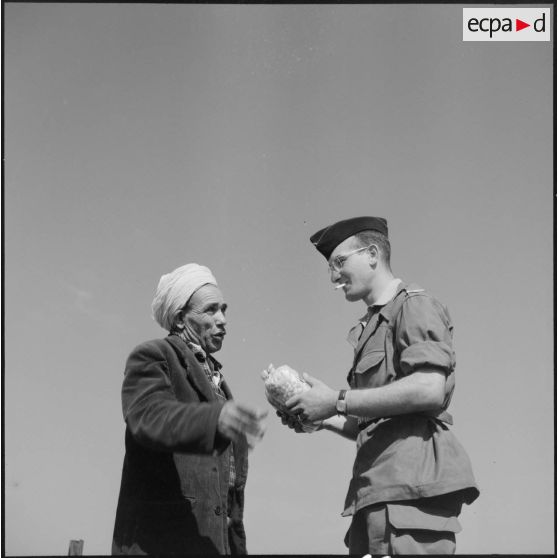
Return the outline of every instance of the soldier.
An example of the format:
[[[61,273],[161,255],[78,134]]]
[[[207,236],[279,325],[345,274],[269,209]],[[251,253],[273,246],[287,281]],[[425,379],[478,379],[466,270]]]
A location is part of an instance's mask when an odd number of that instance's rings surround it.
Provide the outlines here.
[[[319,430],[328,430],[357,441],[357,452],[343,513],[353,518],[345,540],[350,554],[453,554],[455,550],[455,535],[460,529],[458,518],[463,503],[471,504],[479,495],[467,454],[449,428],[452,423],[448,408],[454,388],[455,357],[452,345],[452,323],[447,309],[423,289],[395,278],[390,267],[390,246],[386,219],[377,217],[358,217],[337,222],[315,233],[310,240],[329,263],[330,279],[349,302],[364,301],[368,312],[350,332],[348,339],[354,349],[354,358],[348,377],[349,389],[334,390],[316,378],[305,375],[312,388],[288,399],[287,405],[299,422],[278,412],[284,423],[300,433],[302,424],[319,422]]]

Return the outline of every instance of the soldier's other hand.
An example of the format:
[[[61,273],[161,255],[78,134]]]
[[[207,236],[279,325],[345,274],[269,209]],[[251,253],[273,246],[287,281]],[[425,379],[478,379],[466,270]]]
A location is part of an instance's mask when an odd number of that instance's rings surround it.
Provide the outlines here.
[[[287,414],[279,410],[276,411],[277,416],[281,419],[282,424],[286,425],[288,427],[298,433],[310,433],[320,429],[321,427],[322,421],[313,422],[309,421],[304,421],[299,417]]]

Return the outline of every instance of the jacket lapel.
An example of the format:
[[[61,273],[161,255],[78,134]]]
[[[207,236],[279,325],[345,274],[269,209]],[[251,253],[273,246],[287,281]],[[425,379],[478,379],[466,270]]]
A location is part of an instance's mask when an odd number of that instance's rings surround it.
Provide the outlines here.
[[[209,381],[201,365],[197,360],[195,356],[184,341],[175,335],[168,335],[166,340],[175,350],[185,368],[187,377],[196,390],[208,401],[215,400],[217,396],[209,383]]]
[[[221,388],[223,391],[227,399],[228,400],[233,399],[232,393],[225,379],[223,377],[223,380],[221,384]]]

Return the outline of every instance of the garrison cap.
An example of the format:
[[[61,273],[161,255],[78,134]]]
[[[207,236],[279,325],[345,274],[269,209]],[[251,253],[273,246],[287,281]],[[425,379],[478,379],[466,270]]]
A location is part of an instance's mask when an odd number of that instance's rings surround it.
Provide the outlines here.
[[[354,235],[365,230],[371,230],[376,231],[388,236],[388,228],[386,219],[379,217],[363,216],[340,221],[318,231],[311,236],[310,240],[321,254],[328,260],[333,251],[341,242]]]

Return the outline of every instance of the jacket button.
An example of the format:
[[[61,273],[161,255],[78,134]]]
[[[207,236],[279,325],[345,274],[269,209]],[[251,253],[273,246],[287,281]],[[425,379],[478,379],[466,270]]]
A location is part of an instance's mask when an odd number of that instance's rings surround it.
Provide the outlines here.
[[[221,510],[220,506],[216,506],[214,510],[216,515],[219,516],[221,514]]]

